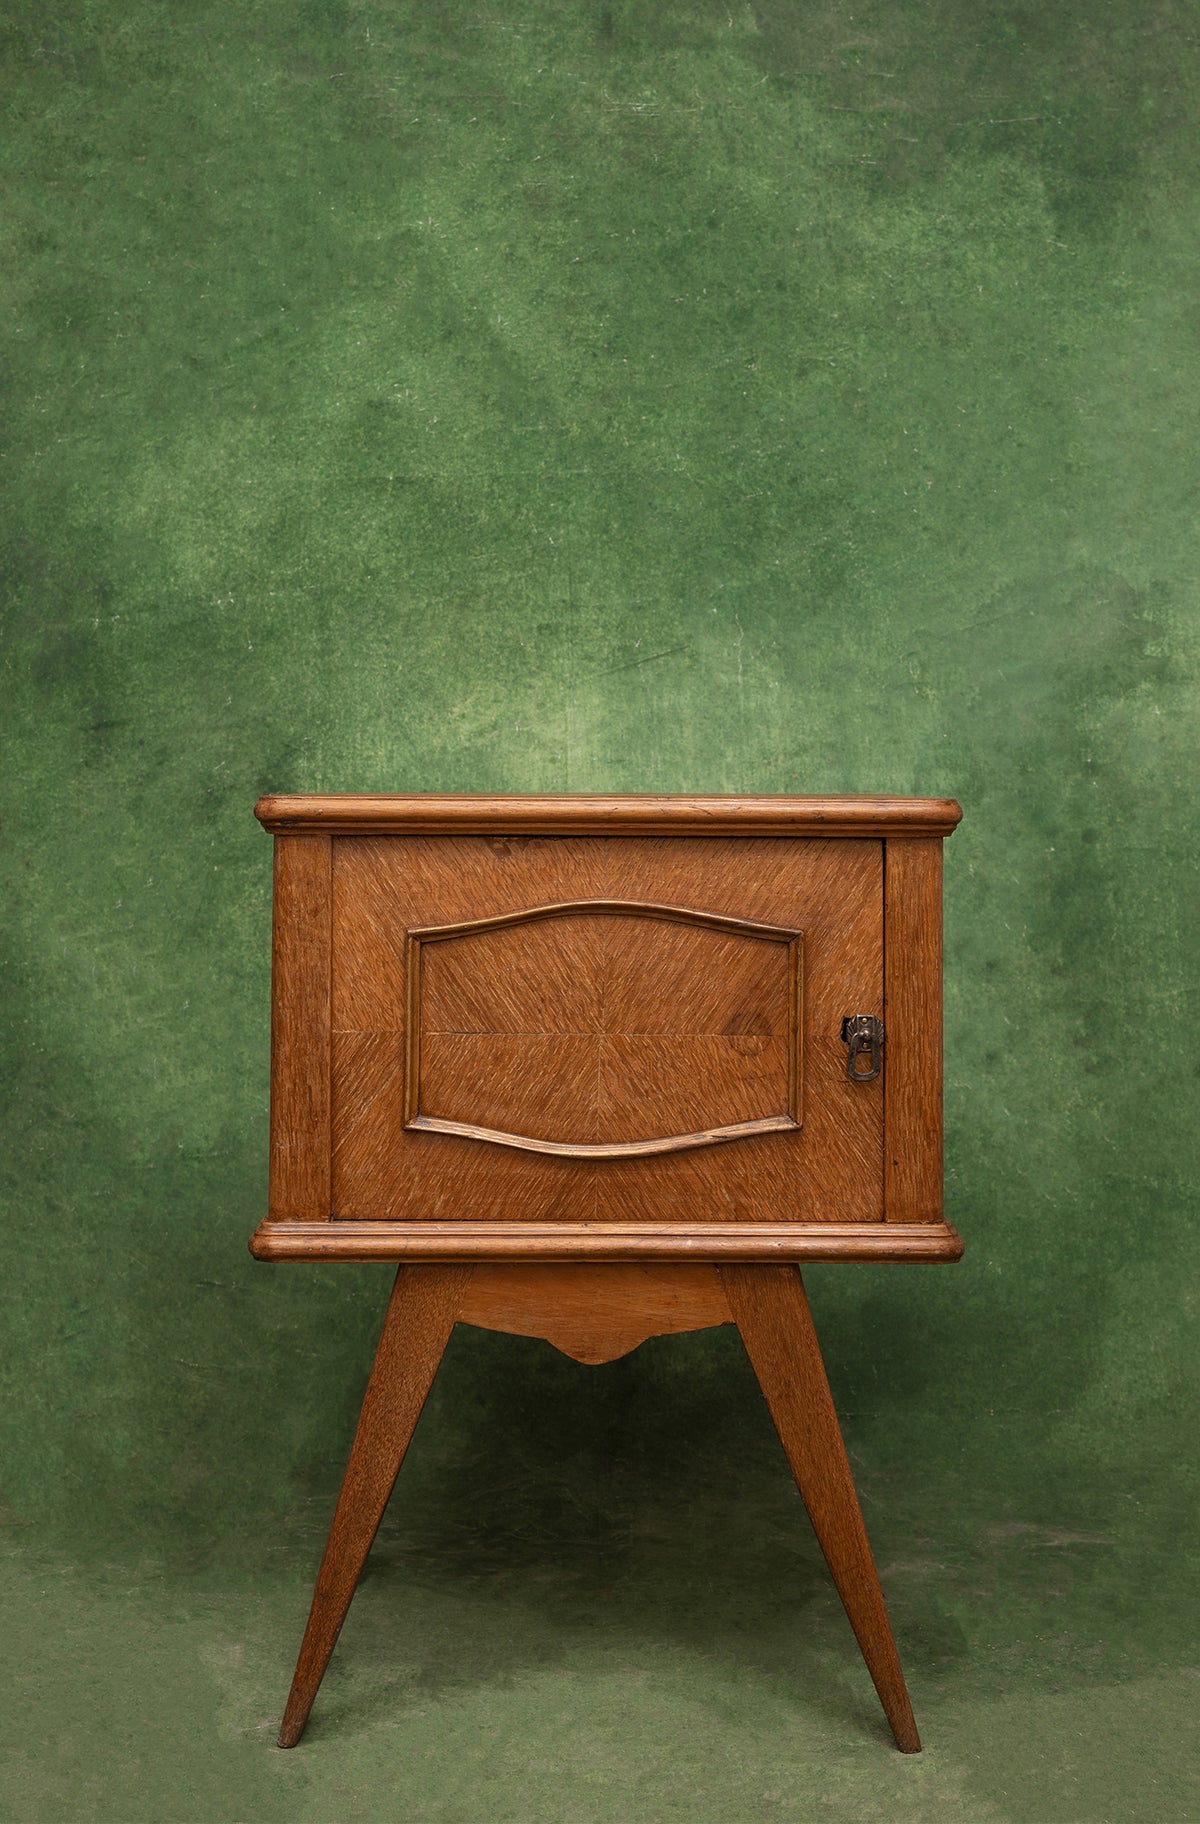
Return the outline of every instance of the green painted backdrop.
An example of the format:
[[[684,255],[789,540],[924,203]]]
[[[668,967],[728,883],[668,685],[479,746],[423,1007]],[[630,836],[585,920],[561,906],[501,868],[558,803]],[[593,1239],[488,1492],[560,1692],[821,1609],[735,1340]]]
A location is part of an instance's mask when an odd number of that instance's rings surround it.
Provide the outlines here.
[[[3,1464],[10,1624],[29,1678],[15,1707],[4,1815],[14,1820],[675,1819],[1194,1820],[1193,1512],[1196,1061],[1197,404],[1200,400],[1200,33],[1184,0],[587,3],[352,0],[15,0],[5,9],[3,839],[7,893]],[[958,1270],[817,1269],[813,1297],[929,1749],[919,1762],[894,1757],[735,1342],[725,1334],[652,1344],[611,1370],[583,1371],[535,1343],[459,1334],[302,1752],[268,1747],[385,1292],[380,1270],[256,1267],[243,1246],[264,1205],[270,852],[249,811],[263,789],[952,792],[967,815],[946,853],[948,1210],[969,1248]]]

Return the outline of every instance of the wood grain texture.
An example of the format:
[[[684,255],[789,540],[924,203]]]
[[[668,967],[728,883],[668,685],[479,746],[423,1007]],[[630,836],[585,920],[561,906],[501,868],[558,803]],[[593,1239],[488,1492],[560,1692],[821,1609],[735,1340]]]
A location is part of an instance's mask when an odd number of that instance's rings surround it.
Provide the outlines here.
[[[888,844],[885,861],[885,1152],[884,1205],[887,1222],[939,1221],[943,1206],[942,937],[942,843],[931,838]]]
[[[290,1748],[300,1740],[372,1542],[470,1280],[469,1266],[401,1266],[396,1276],[318,1578],[279,1738],[279,1747]]]
[[[682,1221],[695,1213],[742,1222],[878,1221],[882,1214],[882,1085],[854,1086],[846,1078],[840,1023],[847,1011],[882,1012],[882,849],[875,842],[712,838],[704,841],[637,837],[611,841],[609,871],[615,897],[627,897],[637,879],[653,878],[657,898],[804,930],[801,1131],[751,1139],[725,1149],[718,1170],[708,1167],[704,1153],[690,1153],[673,1160],[615,1162],[606,1169],[598,1219],[634,1223],[654,1212],[665,1221]]]
[[[275,841],[273,913],[269,1207],[274,1220],[329,1218],[331,1206],[331,1060],[330,1056],[331,992],[331,841],[324,835],[278,836]]]
[[[404,1067],[407,1042],[406,931],[526,910],[533,903],[603,897],[605,842],[555,840],[495,834],[485,837],[340,838],[334,842],[334,1194],[341,1214],[348,1218],[390,1220],[420,1204],[430,1217],[472,1213],[466,1197],[488,1191],[489,1176],[477,1166],[463,1170],[463,1151],[495,1158],[500,1149],[439,1134],[404,1133]],[[494,1216],[529,1207],[546,1219],[567,1218],[580,1207],[580,1190],[560,1160],[507,1152],[508,1169],[490,1191]],[[389,1088],[365,1109],[342,1074],[341,1055],[356,1059],[363,1047],[374,1053],[377,1078],[388,1072]],[[589,1215],[594,1198],[585,1186],[581,1205]]]
[[[606,1139],[618,1134],[640,1142],[662,1133],[686,1138],[697,1130],[728,1132],[732,1124],[752,1125],[774,1117],[781,1132],[796,1124],[789,1103],[789,1049],[787,1040],[737,1034],[666,1034],[646,1035],[613,1033],[599,1041],[597,1080],[599,1133]],[[786,1001],[786,982],[781,991]]]
[[[599,1364],[623,1356],[652,1336],[717,1326],[731,1321],[729,1307],[715,1266],[696,1264],[658,1266],[600,1264],[482,1265],[475,1269],[459,1313],[459,1321],[503,1332],[542,1338],[567,1355],[587,1364]]]
[[[606,918],[578,909],[568,915],[524,916],[519,922],[458,925],[434,942],[434,933],[413,932],[420,945],[422,1028],[428,1034],[552,1032],[577,1036],[596,1032],[602,992]],[[579,908],[595,902],[573,902]]]
[[[849,1084],[839,1029],[847,1012],[883,1012],[882,846],[877,842],[803,839],[428,837],[339,837],[334,843],[334,1205],[339,1221],[462,1220],[595,1222],[682,1221],[699,1209],[737,1221],[878,1221],[882,1215],[883,1086]],[[530,922],[529,908],[583,901],[645,901],[804,934],[804,995],[797,998],[805,1081],[790,1081],[796,1051],[778,1043],[790,1013],[783,944],[722,929],[596,913]],[[407,1040],[405,933],[499,917],[517,921],[484,933],[424,943],[422,1108],[443,1130],[404,1126],[401,1085]],[[528,1137],[571,1146],[621,1145],[637,1156],[596,1159],[498,1147],[471,1134],[473,1127],[511,1132],[519,1105]],[[646,1158],[644,1141],[690,1133],[704,1142]],[[367,1110],[342,1065],[343,1050],[357,1072],[373,1058]],[[750,1130],[718,1147],[707,1145],[710,1134],[726,1126]],[[502,963],[482,968],[484,950],[503,943]],[[789,1127],[793,1105],[804,1130]]]
[[[405,1126],[581,1159],[670,1152],[799,1124],[801,933],[662,905],[589,900],[446,928],[408,930]]]
[[[429,1131],[474,1131],[498,1136],[502,1145],[527,1137],[561,1153],[565,1144],[597,1141],[597,1041],[589,1035],[467,1033],[423,1036],[421,1046],[420,1103]],[[414,1115],[408,1125],[418,1125],[421,1117]]]
[[[903,1753],[919,1752],[920,1742],[800,1273],[794,1268],[723,1267],[719,1270],[725,1292],[819,1542],[897,1743]]]
[[[327,834],[459,834],[504,832],[519,835],[633,834],[734,834],[880,837],[907,834],[949,836],[962,816],[955,800],[860,796],[787,797],[739,796],[716,797],[572,795],[338,795],[266,795],[255,806],[256,818],[270,831],[318,830]]]
[[[964,1249],[956,1230],[944,1223],[840,1223],[833,1210],[827,1222],[762,1224],[717,1222],[619,1224],[529,1223],[506,1221],[337,1221],[330,1223],[261,1223],[251,1239],[250,1252],[258,1259],[390,1260],[531,1262],[700,1260],[757,1262],[858,1261],[929,1263],[958,1261]]]

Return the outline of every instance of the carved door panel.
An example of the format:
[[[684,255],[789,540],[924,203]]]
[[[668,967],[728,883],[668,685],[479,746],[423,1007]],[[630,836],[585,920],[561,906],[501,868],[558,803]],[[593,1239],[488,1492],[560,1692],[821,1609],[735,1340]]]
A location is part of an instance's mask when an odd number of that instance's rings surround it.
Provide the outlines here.
[[[336,837],[333,847],[333,1211],[341,1219],[873,1221],[882,1218],[883,1082],[850,1083],[840,1031],[845,1014],[882,1012],[882,844],[866,839],[384,837]]]

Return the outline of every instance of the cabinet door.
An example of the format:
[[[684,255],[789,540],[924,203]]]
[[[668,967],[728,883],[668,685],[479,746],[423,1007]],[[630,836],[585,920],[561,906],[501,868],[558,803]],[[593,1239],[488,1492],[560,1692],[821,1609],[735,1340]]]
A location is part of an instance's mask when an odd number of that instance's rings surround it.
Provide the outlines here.
[[[882,847],[878,840],[526,837],[338,837],[333,844],[333,1215],[343,1219],[566,1221],[869,1221],[882,1219],[883,1081],[850,1082],[840,1027],[846,1014],[882,1014]]]

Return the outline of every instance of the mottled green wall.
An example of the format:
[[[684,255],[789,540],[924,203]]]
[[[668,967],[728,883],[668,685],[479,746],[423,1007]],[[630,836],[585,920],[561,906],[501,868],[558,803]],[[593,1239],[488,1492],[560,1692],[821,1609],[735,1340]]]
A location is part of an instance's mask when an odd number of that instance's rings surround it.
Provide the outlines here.
[[[1194,1344],[1185,1315],[1196,1174],[1195,1007],[1197,568],[1195,435],[1200,384],[1196,13],[1184,4],[831,4],[360,4],[31,2],[7,9],[4,331],[9,352],[4,669],[7,1063],[5,1488],[17,1516],[163,1538],[184,1524],[209,1545],[284,1514],[305,1476],[324,1489],[343,1445],[386,1279],[378,1270],[256,1267],[244,1244],[264,1204],[270,851],[250,808],[265,790],[564,789],[955,793],[967,816],[947,852],[948,1211],[969,1244],[960,1270],[824,1269],[811,1277],[836,1384],[869,1456],[908,1412],[914,1463],[963,1447],[978,1413],[1026,1412],[1037,1447],[1151,1490],[1172,1455]],[[440,1450],[503,1455],[524,1422],[535,1482],[578,1408],[603,1439],[641,1426],[648,1451],[684,1456],[707,1425],[736,1425],[748,1388],[723,1339],[657,1346],[589,1383],[542,1350],[479,1337],[457,1343],[439,1398]]]

